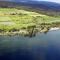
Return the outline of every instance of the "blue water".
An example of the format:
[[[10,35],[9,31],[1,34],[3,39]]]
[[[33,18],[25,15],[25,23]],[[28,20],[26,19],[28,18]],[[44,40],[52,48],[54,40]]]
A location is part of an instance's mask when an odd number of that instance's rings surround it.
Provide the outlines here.
[[[0,60],[60,60],[60,30],[56,30],[58,31],[50,31],[47,33],[46,34],[42,33],[37,33],[36,36],[31,38],[29,37],[17,36],[19,35],[15,36],[0,36]]]

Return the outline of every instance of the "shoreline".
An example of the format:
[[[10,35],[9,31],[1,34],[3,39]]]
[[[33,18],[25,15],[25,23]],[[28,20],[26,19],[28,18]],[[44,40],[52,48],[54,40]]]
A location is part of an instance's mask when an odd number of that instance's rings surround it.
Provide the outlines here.
[[[34,30],[29,31],[25,30],[23,30],[23,29],[19,31],[9,32],[1,32],[0,35],[3,35],[1,36],[6,35],[12,36],[17,35],[29,36],[33,36],[34,34],[34,37],[37,32],[43,33],[47,33],[49,31],[55,31],[60,29],[59,27],[54,27],[52,28],[48,29],[50,30],[44,29],[39,31],[38,29],[38,31]]]

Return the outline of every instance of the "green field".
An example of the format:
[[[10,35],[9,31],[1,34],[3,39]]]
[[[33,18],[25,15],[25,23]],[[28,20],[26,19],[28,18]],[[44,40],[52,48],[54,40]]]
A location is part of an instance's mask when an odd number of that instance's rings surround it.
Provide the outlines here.
[[[24,10],[13,8],[0,8],[0,32],[5,31],[3,32],[10,31],[15,31],[13,30],[18,31],[21,29],[28,29],[29,27],[33,28],[31,27],[36,27],[40,25],[41,27],[41,24],[48,25],[46,24],[50,25],[48,24],[52,25],[54,23],[55,24],[60,23],[60,17],[54,17],[46,15],[45,15],[38,13]]]

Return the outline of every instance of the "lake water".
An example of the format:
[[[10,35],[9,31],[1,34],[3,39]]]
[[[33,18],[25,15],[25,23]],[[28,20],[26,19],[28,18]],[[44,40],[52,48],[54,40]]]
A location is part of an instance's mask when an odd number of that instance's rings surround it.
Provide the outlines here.
[[[15,36],[0,36],[0,60],[60,60],[60,30],[55,30],[57,31],[50,31],[47,33],[46,34],[42,33],[37,33],[35,37],[30,37],[32,38],[28,37],[18,36],[19,35]]]

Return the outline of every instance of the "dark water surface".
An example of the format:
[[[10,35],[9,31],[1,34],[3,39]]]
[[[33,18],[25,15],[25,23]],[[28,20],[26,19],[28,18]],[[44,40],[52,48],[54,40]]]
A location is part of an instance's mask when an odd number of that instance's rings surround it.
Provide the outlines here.
[[[56,30],[58,31],[51,31],[46,34],[42,33],[38,33],[35,37],[30,38],[30,37],[16,36],[0,36],[0,60],[60,60],[60,30]]]

